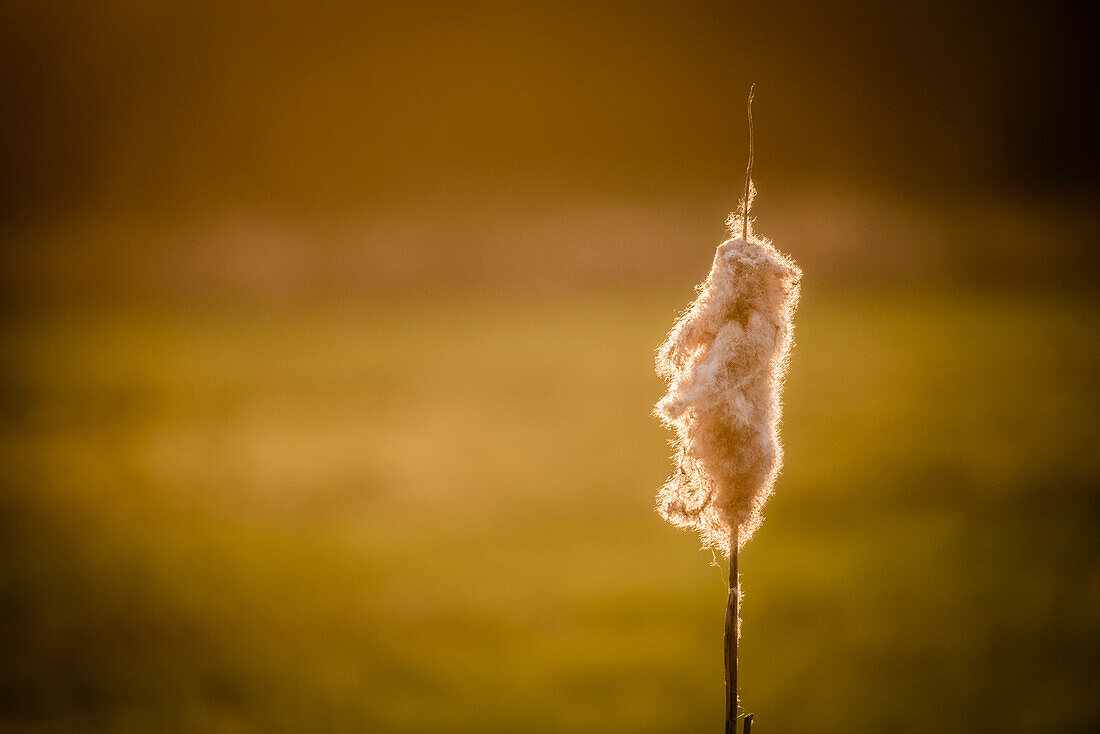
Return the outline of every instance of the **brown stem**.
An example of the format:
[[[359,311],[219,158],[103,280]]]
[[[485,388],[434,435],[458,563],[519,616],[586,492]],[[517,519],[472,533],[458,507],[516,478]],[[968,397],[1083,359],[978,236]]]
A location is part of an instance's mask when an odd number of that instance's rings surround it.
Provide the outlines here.
[[[726,713],[725,734],[736,734],[737,706],[737,624],[739,595],[738,574],[738,526],[731,527],[730,540],[730,559],[729,582],[724,632],[725,654],[726,702]]]
[[[752,105],[755,89],[755,84],[751,84],[747,102],[748,140],[748,157],[746,169],[742,215],[742,226],[741,239],[747,242],[749,233],[749,218],[751,187],[751,179],[754,155],[753,125],[752,114]]]

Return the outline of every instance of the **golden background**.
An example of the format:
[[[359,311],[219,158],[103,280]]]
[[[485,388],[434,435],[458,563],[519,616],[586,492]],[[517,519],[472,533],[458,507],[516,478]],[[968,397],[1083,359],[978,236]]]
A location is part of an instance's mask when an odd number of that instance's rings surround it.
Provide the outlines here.
[[[746,90],[755,81],[757,226],[806,271],[785,409],[786,466],[762,528],[743,554],[742,699],[760,732],[1086,732],[1100,726],[1100,452],[1096,276],[1098,175],[1095,14],[1058,3],[699,3],[15,2],[0,8],[0,286],[3,291],[0,456],[0,731],[28,732],[715,732],[721,724],[724,573],[691,535],[665,525],[653,511],[654,493],[671,468],[666,434],[648,412],[661,393],[651,354],[706,272],[743,183]]]

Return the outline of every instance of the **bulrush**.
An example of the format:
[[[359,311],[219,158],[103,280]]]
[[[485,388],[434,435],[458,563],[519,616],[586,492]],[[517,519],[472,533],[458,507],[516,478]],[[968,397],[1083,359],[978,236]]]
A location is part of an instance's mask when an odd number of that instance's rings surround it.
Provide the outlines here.
[[[657,371],[668,383],[668,391],[656,405],[655,414],[676,433],[675,450],[676,470],[658,493],[658,512],[674,525],[696,529],[705,543],[730,556],[729,579],[725,624],[726,734],[735,734],[737,718],[737,640],[740,635],[738,553],[762,521],[762,513],[782,465],[782,448],[779,440],[780,400],[792,342],[792,317],[799,298],[801,270],[766,239],[752,234],[750,211],[755,192],[751,179],[753,160],[752,105],[754,87],[749,89],[748,106],[749,153],[743,196],[739,210],[729,219],[731,234],[739,222],[739,236],[719,245],[708,278],[698,288],[698,297],[681,316],[656,354]],[[745,716],[744,734],[750,734],[752,714]]]

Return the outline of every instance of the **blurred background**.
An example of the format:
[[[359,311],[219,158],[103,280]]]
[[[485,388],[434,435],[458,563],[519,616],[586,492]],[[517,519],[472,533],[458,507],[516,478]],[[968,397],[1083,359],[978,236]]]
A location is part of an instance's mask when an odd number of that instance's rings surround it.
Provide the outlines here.
[[[662,392],[651,354],[706,273],[742,184],[746,153],[745,94],[755,81],[757,227],[805,269],[785,414],[787,464],[763,527],[743,554],[742,700],[760,732],[1085,732],[1100,729],[1100,342],[1096,12],[1065,3],[399,2],[12,2],[0,7],[0,731],[23,732],[718,732],[723,712],[724,563],[653,513],[654,493],[671,468],[667,435],[648,412]]]

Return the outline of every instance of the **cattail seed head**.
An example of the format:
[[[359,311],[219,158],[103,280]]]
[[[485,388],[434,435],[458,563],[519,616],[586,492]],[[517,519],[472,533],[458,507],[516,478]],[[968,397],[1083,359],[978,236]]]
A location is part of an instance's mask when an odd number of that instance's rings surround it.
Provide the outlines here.
[[[782,449],[779,441],[780,397],[790,352],[793,312],[798,302],[801,272],[794,262],[763,239],[750,234],[749,239],[731,239],[718,246],[713,266],[696,299],[675,324],[656,356],[656,371],[668,382],[668,389],[653,411],[676,435],[674,442],[676,470],[658,492],[658,512],[675,526],[695,528],[706,544],[728,553],[731,528],[738,527],[739,547],[744,545],[762,521],[762,509],[771,493],[782,462]]]

